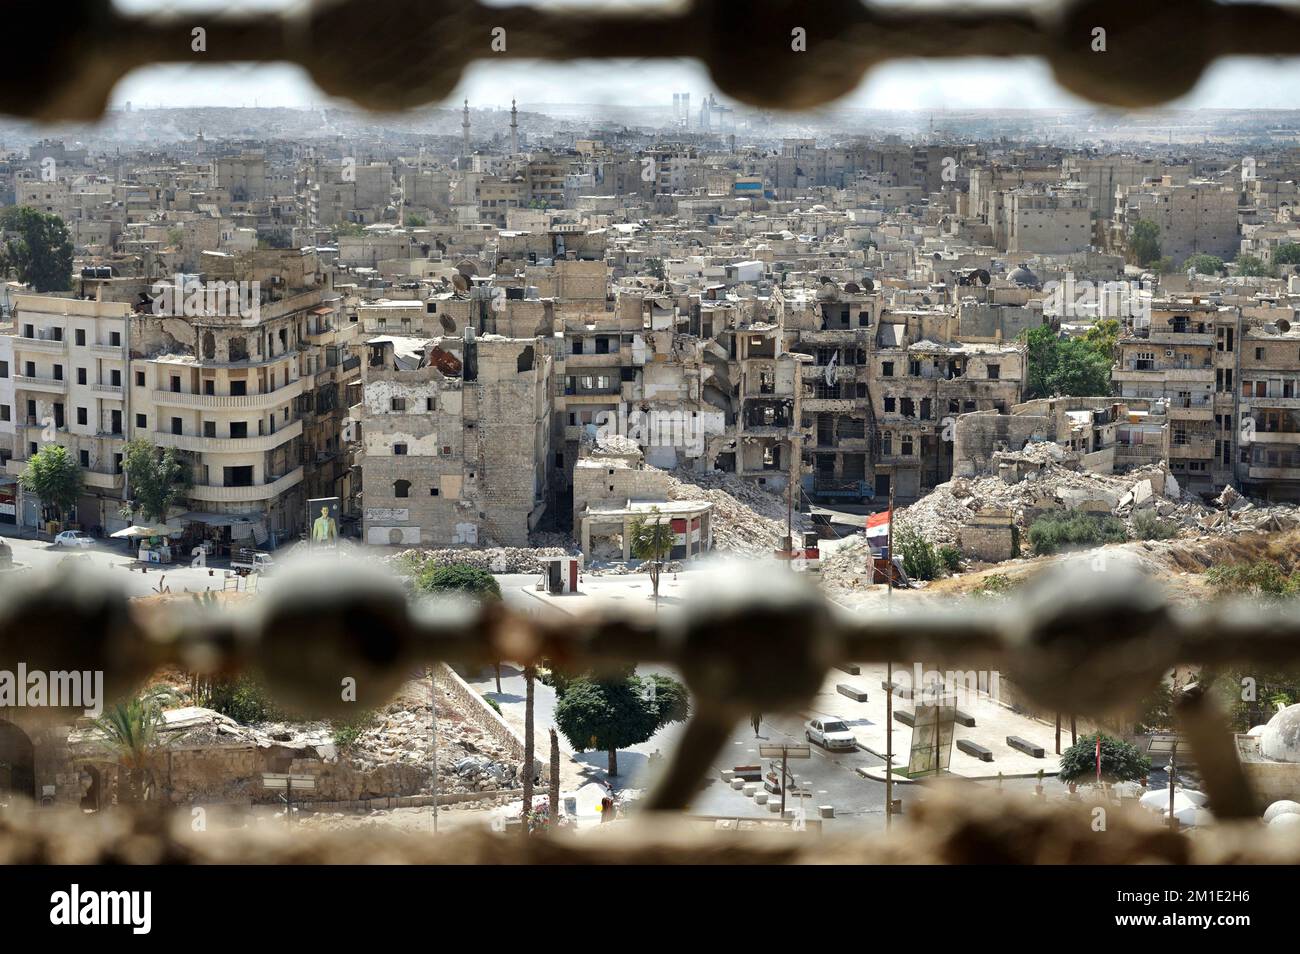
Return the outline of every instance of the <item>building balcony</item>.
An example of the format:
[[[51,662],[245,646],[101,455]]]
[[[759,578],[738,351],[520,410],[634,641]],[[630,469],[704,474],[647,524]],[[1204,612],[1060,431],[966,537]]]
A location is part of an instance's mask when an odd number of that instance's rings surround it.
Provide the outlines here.
[[[1257,429],[1254,436],[1254,442],[1261,445],[1271,444],[1300,445],[1300,432],[1263,431]]]
[[[1214,457],[1214,440],[1210,438],[1189,438],[1184,442],[1171,441],[1169,448],[1169,458],[1174,459],[1208,459]]]
[[[12,339],[14,352],[34,351],[44,353],[63,354],[67,352],[68,344],[66,339],[54,339],[17,336]]]
[[[124,389],[121,385],[101,384],[94,384],[91,389],[96,393],[106,397],[122,399],[124,395]]]
[[[203,410],[264,410],[278,406],[301,394],[303,390],[303,378],[298,378],[274,391],[237,396],[231,395],[210,395],[156,390],[151,392],[151,399],[156,405],[168,407],[179,407]]]
[[[1240,401],[1243,408],[1264,408],[1293,409],[1300,408],[1300,397],[1273,397],[1243,396]]]
[[[16,389],[21,388],[27,390],[62,394],[66,394],[68,390],[68,381],[64,379],[59,379],[20,375],[16,375],[13,380]]]
[[[85,486],[101,489],[119,491],[123,488],[124,478],[122,474],[104,473],[84,468],[81,472]]]
[[[224,438],[195,435],[180,435],[158,431],[153,432],[148,436],[158,446],[203,453],[252,453],[269,451],[301,435],[303,431],[302,420],[296,420],[282,427],[273,433],[242,438]]]
[[[124,345],[98,344],[90,344],[87,349],[91,354],[104,357],[122,360],[126,360],[126,353]]]
[[[1248,475],[1251,479],[1268,480],[1300,480],[1300,461],[1294,467],[1274,467],[1250,465]]]
[[[208,503],[250,503],[270,501],[302,482],[304,473],[304,469],[300,466],[284,475],[262,484],[230,487],[218,485],[206,485],[196,484],[188,491],[190,500]]]
[[[1215,343],[1215,337],[1213,333],[1176,331],[1171,328],[1165,328],[1157,329],[1153,327],[1150,331],[1147,340],[1153,345],[1175,345],[1212,347]]]
[[[1116,461],[1150,461],[1162,459],[1165,455],[1164,447],[1159,444],[1115,444],[1114,448]]]

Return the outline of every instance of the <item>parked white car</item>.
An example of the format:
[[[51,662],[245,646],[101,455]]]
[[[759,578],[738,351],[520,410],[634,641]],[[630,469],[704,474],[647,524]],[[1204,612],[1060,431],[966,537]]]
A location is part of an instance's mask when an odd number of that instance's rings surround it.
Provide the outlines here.
[[[54,544],[60,547],[69,547],[88,548],[93,546],[93,539],[82,531],[76,530],[68,530],[60,533],[55,537]]]
[[[828,749],[854,749],[857,745],[856,738],[844,722],[832,719],[814,719],[805,723],[806,737],[809,742],[814,742]]]

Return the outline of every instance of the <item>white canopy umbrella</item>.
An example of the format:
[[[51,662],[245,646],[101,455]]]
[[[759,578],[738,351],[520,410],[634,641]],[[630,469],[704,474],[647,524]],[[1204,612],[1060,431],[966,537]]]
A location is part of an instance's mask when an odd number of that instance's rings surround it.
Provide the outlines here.
[[[1174,791],[1173,804],[1173,809],[1176,816],[1181,812],[1190,809],[1200,809],[1205,805],[1208,799],[1200,792],[1178,788]],[[1170,807],[1170,796],[1167,788],[1153,790],[1141,797],[1139,804],[1143,807],[1167,815]]]
[[[151,526],[133,525],[110,534],[110,537],[122,539],[169,536],[182,532],[181,528],[175,528],[168,526]]]

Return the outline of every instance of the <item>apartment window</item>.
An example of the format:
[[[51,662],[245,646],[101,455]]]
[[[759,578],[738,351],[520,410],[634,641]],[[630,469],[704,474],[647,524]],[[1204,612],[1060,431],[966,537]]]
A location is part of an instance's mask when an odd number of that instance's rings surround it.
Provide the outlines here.
[[[11,420],[11,407],[6,404],[4,405],[0,405],[0,421],[7,422]]]
[[[436,497],[440,495],[439,488],[435,487],[430,487],[430,497]]]
[[[216,425],[215,421],[203,421],[203,436],[206,438],[216,438]]]
[[[136,427],[140,429],[147,429],[147,415],[138,412],[135,417]]]
[[[395,443],[393,446],[393,454],[396,456],[407,456],[408,445],[404,443]]]
[[[74,329],[74,341],[77,346],[85,346],[86,342],[85,332],[84,329]]]
[[[230,437],[240,439],[248,437],[248,422],[240,421],[238,422],[231,422],[230,427]]]
[[[181,378],[177,375],[172,375],[170,379],[170,390],[174,393],[179,393],[181,390]]]
[[[54,380],[59,381],[64,380],[63,370],[63,366],[56,363],[53,367]]]
[[[26,361],[24,373],[26,377],[35,377],[36,372],[35,363],[31,361]]]
[[[913,456],[913,439],[910,435],[906,435],[901,438],[901,456]]]
[[[82,407],[77,407],[77,421],[78,425],[86,425],[88,422],[88,412],[86,408]]]
[[[117,347],[121,345],[121,333],[116,331],[110,332],[110,346]]]
[[[35,337],[35,332],[34,325],[30,324],[23,324],[23,337],[31,339]]]
[[[9,365],[7,361],[0,360],[0,378],[9,378]]]
[[[137,370],[135,374],[135,385],[138,387],[145,387],[146,383],[145,372]],[[204,393],[210,393],[209,391]]]
[[[435,410],[435,399],[432,397],[426,397],[426,411],[431,412]]]
[[[88,450],[83,449],[79,451],[79,462],[81,467],[86,468],[90,468],[90,458]]]
[[[247,382],[244,380],[232,380],[230,383],[230,394],[233,396],[245,396],[247,393]]]
[[[121,370],[114,369],[110,371],[110,384],[114,387],[120,387],[122,383],[121,374]]]
[[[411,485],[410,481],[404,480],[396,480],[393,485],[394,491],[394,497],[399,498],[405,498],[409,497],[409,490]]]
[[[1258,346],[1255,350],[1255,361],[1264,361],[1264,348]]]
[[[212,396],[215,395],[215,381],[210,379],[203,382],[203,393],[208,396]]]
[[[892,413],[896,411],[896,398],[892,396],[888,396],[884,398],[884,411],[887,413]]]
[[[174,435],[181,435],[183,432],[183,423],[181,418],[177,417],[173,417],[171,420],[171,433]]]
[[[58,341],[63,341],[63,329],[59,327],[55,327],[51,329],[51,340]]]
[[[85,385],[87,382],[86,368],[77,368],[77,385]]]
[[[399,398],[395,397],[390,399],[390,409],[394,412],[406,412],[406,402],[405,398]]]
[[[993,380],[999,379],[1000,375],[1000,365],[996,364],[987,364],[988,379]]]

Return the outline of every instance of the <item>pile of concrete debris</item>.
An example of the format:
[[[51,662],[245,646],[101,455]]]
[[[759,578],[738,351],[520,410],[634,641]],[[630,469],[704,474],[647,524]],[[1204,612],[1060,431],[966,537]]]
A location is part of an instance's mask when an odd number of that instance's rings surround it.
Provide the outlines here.
[[[750,556],[768,556],[781,545],[787,527],[787,503],[785,497],[765,490],[752,482],[728,473],[674,470],[670,472],[670,500],[704,500],[712,503],[712,531],[715,550]],[[795,534],[811,527],[806,517],[796,510],[793,514],[793,527]]]
[[[1229,487],[1211,507],[1198,496],[1184,492],[1163,465],[1153,465],[1121,475],[1092,473],[1055,465],[1044,456],[1041,469],[1030,471],[1021,482],[1009,483],[998,477],[956,478],[938,487],[915,503],[899,510],[898,523],[914,529],[933,544],[956,543],[959,532],[985,504],[1008,506],[1017,525],[1025,529],[1039,514],[1056,510],[1079,511],[1101,515],[1110,514],[1130,524],[1137,515],[1146,512],[1176,524],[1179,529],[1193,534],[1281,529],[1300,525],[1300,507],[1249,501]]]
[[[522,574],[541,573],[544,567],[539,558],[545,557],[564,556],[572,552],[564,548],[551,546],[528,548],[502,547],[482,548],[408,549],[384,558],[385,562],[404,572],[416,573],[426,568],[456,565],[466,565],[492,573],[517,573]]]

